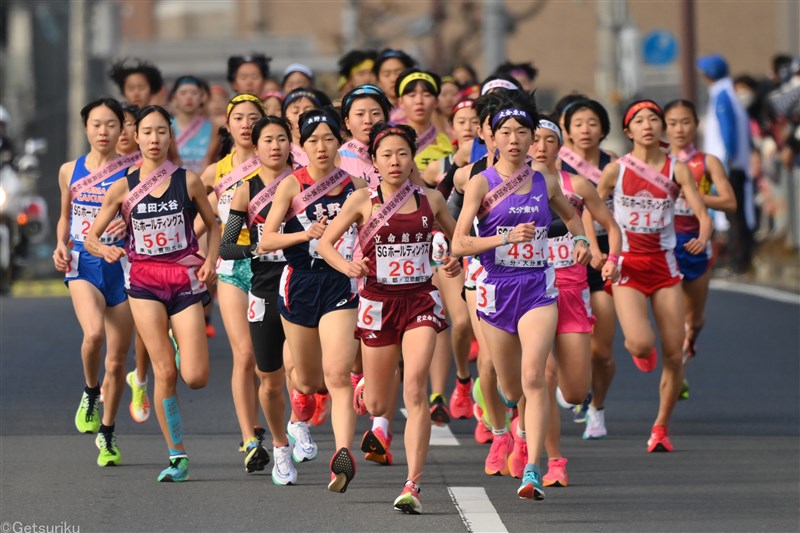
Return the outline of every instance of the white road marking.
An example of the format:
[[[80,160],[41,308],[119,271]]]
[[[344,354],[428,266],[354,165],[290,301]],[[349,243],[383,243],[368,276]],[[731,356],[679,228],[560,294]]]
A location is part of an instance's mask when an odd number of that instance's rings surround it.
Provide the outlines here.
[[[506,528],[484,489],[480,487],[448,487],[448,491],[468,531],[475,533],[500,533],[507,532]]]
[[[430,446],[459,446],[460,444],[451,431],[448,426],[440,427],[433,425],[432,424],[431,429]],[[405,417],[408,418],[408,414],[406,408],[401,408],[400,410]]]
[[[710,282],[711,289],[733,292],[755,296],[779,302],[800,305],[800,294],[790,292],[773,288],[747,284],[718,279],[712,279]]]

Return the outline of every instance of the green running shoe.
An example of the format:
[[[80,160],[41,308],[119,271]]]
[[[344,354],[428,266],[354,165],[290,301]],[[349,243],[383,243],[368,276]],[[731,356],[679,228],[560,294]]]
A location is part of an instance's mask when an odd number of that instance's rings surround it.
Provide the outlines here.
[[[118,466],[122,464],[121,453],[117,445],[114,433],[108,434],[100,432],[96,438],[95,443],[100,452],[97,461],[98,466],[102,467],[109,466]]]
[[[170,460],[170,466],[161,472],[161,473],[158,477],[158,482],[180,482],[188,480],[188,472],[189,460],[187,456],[183,456]]]
[[[93,434],[98,432],[101,422],[99,412],[99,397],[91,398],[84,390],[75,418],[75,425],[79,432]]]
[[[690,391],[688,381],[684,379],[682,384],[681,389],[679,396],[679,400],[688,400],[689,398],[689,393]]]

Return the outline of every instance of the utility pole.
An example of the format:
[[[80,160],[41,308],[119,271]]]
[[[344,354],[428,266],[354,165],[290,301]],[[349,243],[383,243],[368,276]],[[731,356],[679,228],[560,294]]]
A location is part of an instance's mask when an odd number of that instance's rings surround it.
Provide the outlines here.
[[[69,20],[70,28],[69,32],[68,111],[67,131],[68,147],[67,160],[77,156],[84,150],[84,137],[81,133],[83,129],[81,118],[77,112],[86,103],[87,63],[86,23],[87,3],[82,0],[78,0],[69,3]]]
[[[695,7],[695,0],[681,0],[681,37],[680,42],[682,43],[680,56],[682,76],[682,88],[681,92],[683,98],[693,102],[697,102],[697,78],[695,66],[696,50],[696,30]]]
[[[612,149],[622,153],[627,150],[620,150],[623,146],[624,138],[621,131],[616,127],[620,122],[620,95],[618,85],[619,66],[617,58],[618,54],[618,35],[627,17],[627,7],[626,0],[596,1],[597,27],[596,43],[597,53],[597,67],[595,77],[595,85],[598,99],[607,109],[612,126],[611,134],[609,139]]]
[[[484,0],[483,5],[483,39],[484,61],[484,73],[487,75],[492,72],[506,59],[505,42],[505,33],[506,31],[504,2],[500,0]]]

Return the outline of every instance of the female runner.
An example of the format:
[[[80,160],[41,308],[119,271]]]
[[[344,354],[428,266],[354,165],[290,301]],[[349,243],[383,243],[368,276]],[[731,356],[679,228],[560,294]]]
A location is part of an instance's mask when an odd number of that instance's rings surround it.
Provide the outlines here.
[[[369,134],[375,124],[387,121],[391,105],[384,92],[377,85],[367,84],[355,88],[346,94],[342,100],[341,114],[343,118],[346,131],[351,135],[351,139],[343,144],[339,151],[339,166],[353,176],[361,178],[369,183],[370,187],[376,187],[380,181],[380,177],[368,153]]]
[[[209,299],[206,285],[215,279],[214,264],[220,235],[202,183],[196,175],[178,167],[166,159],[172,137],[169,114],[160,106],[147,106],[137,115],[136,138],[144,158],[141,167],[117,182],[110,188],[86,241],[86,248],[95,256],[113,264],[127,256],[131,262],[129,295],[134,319],[152,360],[155,380],[155,402],[157,416],[169,450],[169,465],[158,477],[159,482],[179,482],[188,479],[189,460],[184,446],[182,424],[176,389],[177,377],[173,348],[168,332],[170,325],[182,351],[181,377],[190,388],[197,389],[206,386],[209,370],[209,359],[202,305]],[[131,230],[127,250],[114,244],[102,244],[101,235],[121,210]],[[204,260],[197,255],[198,243],[191,224],[198,212],[209,230],[208,245],[213,254]]]
[[[300,124],[299,119],[301,115],[313,109],[319,109],[330,103],[326,96],[320,92],[312,89],[299,88],[287,94],[283,103],[283,115],[292,127],[292,147],[291,152],[295,168],[306,167],[309,163],[309,159],[300,142]]]
[[[402,351],[404,400],[408,415],[405,438],[408,461],[408,475],[403,490],[393,504],[398,511],[413,514],[421,513],[418,482],[427,454],[431,422],[426,400],[427,378],[438,333],[447,327],[441,300],[431,281],[432,275],[430,264],[434,219],[451,238],[455,223],[441,194],[432,190],[425,191],[412,183],[410,177],[414,163],[415,131],[407,126],[389,126],[383,123],[374,127],[370,135],[370,154],[382,177],[381,184],[375,188],[359,190],[352,195],[320,240],[319,252],[330,265],[351,278],[366,278],[360,297],[356,335],[361,339],[366,387],[364,391],[367,408],[375,417],[372,428],[364,437],[361,448],[385,449],[388,432],[387,419],[392,417],[394,381]],[[354,224],[358,224],[364,258],[348,262],[333,246]],[[461,272],[458,260],[443,256],[443,270],[451,277]]]

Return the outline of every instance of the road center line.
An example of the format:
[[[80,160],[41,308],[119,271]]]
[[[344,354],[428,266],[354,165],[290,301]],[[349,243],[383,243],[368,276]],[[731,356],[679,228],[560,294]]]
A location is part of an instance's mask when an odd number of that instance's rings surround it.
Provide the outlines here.
[[[739,283],[725,280],[715,279],[711,279],[710,284],[711,289],[733,292],[755,296],[779,302],[800,305],[800,294],[798,294],[769,287]]]
[[[460,444],[451,431],[448,426],[440,427],[432,424],[431,429],[430,446],[459,446]],[[408,414],[406,408],[401,408],[400,410],[405,417],[408,418]]]
[[[448,487],[448,491],[468,531],[474,533],[507,532],[506,528],[483,487]]]

